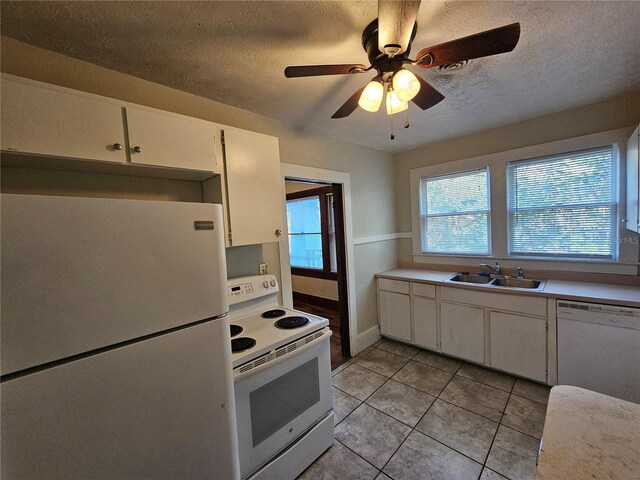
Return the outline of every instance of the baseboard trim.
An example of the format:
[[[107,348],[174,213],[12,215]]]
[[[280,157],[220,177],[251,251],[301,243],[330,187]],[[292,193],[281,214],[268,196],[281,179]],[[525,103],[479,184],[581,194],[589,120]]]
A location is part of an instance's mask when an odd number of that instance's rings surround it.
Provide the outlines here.
[[[339,309],[339,303],[337,300],[329,299],[308,294],[297,292],[293,292],[293,297],[294,301],[299,301],[307,303],[313,305],[330,309],[337,310]]]
[[[378,324],[372,327],[361,333],[357,335],[356,349],[355,353],[353,347],[351,353],[353,357],[354,356],[368,347],[372,345],[376,342],[381,339],[380,328]]]

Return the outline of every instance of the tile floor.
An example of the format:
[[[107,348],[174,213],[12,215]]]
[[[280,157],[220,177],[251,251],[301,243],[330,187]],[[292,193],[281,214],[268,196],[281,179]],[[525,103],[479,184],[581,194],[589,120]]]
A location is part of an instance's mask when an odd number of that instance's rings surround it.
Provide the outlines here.
[[[303,473],[298,479],[357,480],[414,480],[418,479],[441,480],[528,480],[534,478],[537,450],[543,427],[549,388],[430,352],[387,340],[381,340],[332,372],[334,389],[335,444]]]

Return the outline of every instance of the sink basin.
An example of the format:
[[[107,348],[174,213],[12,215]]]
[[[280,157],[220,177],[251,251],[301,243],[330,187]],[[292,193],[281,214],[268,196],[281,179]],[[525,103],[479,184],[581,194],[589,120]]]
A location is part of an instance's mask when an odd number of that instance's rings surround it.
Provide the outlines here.
[[[493,281],[491,277],[474,274],[457,274],[450,278],[450,281],[469,283],[480,284],[487,284]]]
[[[509,287],[521,288],[530,289],[535,289],[540,288],[543,282],[539,280],[529,279],[523,279],[510,277],[508,278],[498,278],[493,281],[492,285],[496,286]]]

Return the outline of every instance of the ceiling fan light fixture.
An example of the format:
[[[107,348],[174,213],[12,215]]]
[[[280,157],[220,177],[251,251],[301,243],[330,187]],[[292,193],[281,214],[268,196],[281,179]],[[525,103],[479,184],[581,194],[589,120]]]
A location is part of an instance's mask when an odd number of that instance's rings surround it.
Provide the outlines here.
[[[403,102],[409,102],[417,95],[420,89],[420,82],[413,73],[408,70],[402,69],[393,75],[392,82],[393,90],[397,95],[398,99]]]
[[[382,82],[378,78],[374,78],[364,89],[358,101],[358,105],[363,109],[370,112],[376,112],[379,110],[384,94],[384,88]]]
[[[390,115],[396,114],[408,109],[408,102],[399,99],[397,94],[390,85],[387,93],[386,100],[386,106],[387,114]]]

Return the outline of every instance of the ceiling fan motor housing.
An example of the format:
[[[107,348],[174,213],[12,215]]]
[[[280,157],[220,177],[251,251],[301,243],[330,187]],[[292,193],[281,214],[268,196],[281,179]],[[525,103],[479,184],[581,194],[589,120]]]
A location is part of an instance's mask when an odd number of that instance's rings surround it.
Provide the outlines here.
[[[378,47],[378,19],[374,19],[364,30],[362,36],[362,45],[367,54],[370,63],[380,74],[397,71],[401,69],[403,63],[409,56],[411,47],[411,43],[414,39],[417,32],[417,23],[414,24],[409,44],[405,52],[396,56],[390,57],[388,53],[380,51]],[[394,48],[390,44],[388,47]],[[398,46],[398,49],[402,47]]]

